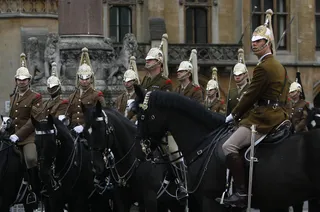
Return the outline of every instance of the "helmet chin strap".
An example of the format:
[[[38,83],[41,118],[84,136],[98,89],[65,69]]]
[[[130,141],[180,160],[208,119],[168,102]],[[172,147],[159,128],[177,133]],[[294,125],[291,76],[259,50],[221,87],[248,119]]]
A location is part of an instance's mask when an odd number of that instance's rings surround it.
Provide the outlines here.
[[[256,53],[262,50],[268,46],[269,44],[269,39],[264,45],[258,48],[252,48],[252,51]]]
[[[156,66],[162,63],[158,60],[156,63],[152,64],[148,65],[150,64],[145,64],[145,69],[150,70],[156,69],[155,68]]]
[[[184,74],[179,77],[176,78],[180,81],[181,81],[189,77],[188,74],[190,72],[185,72],[185,74]]]

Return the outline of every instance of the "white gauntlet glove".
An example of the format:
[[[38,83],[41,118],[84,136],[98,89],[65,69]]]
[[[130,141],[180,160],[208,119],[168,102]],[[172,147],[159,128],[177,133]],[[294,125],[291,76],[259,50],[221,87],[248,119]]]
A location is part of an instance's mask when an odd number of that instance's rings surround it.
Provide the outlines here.
[[[231,113],[226,117],[225,123],[231,122],[233,119],[233,117]]]
[[[63,120],[67,117],[64,115],[59,115],[58,118],[60,121],[65,121]]]
[[[16,143],[19,139],[19,138],[16,134],[12,134],[9,138],[13,143]]]
[[[77,133],[79,134],[83,132],[83,128],[84,129],[82,125],[80,125],[73,128],[73,130]]]

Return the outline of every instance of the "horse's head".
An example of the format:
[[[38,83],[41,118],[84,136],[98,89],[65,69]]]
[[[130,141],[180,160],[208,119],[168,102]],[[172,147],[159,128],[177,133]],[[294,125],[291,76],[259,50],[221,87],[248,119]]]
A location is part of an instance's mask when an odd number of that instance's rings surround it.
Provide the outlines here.
[[[49,119],[45,119],[38,121],[32,117],[31,118],[32,123],[35,128],[35,141],[37,148],[39,167],[40,173],[40,177],[41,181],[45,184],[49,184],[51,175],[51,167],[55,160],[58,149],[57,139],[56,136],[56,129],[54,125],[52,116],[50,114],[48,118]]]
[[[138,123],[138,136],[143,142],[151,144],[156,144],[160,142],[167,131],[167,113],[162,111],[161,107],[150,107],[149,99],[151,95],[151,92],[144,93],[142,89],[138,86],[135,86],[136,98],[134,103],[133,110],[137,113]]]

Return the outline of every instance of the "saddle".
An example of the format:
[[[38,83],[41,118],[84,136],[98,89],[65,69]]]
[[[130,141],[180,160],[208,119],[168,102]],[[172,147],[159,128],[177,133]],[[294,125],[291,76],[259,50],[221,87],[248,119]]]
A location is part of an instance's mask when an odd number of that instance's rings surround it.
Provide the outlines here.
[[[260,142],[267,143],[277,143],[283,140],[288,137],[291,133],[291,128],[292,124],[291,121],[287,120],[285,120],[276,127],[269,132],[265,137],[265,138],[261,140],[261,141],[257,143],[257,140],[255,145],[259,144]]]

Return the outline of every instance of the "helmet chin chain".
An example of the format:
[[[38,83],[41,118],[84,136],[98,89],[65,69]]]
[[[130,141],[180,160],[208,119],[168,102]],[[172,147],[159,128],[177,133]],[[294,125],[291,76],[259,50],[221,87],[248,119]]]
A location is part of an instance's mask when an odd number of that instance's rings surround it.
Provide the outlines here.
[[[264,45],[256,49],[254,48],[252,48],[252,50],[255,54],[256,53],[262,50],[268,46],[269,44],[269,39]]]
[[[156,69],[155,68],[156,66],[162,63],[158,60],[156,63],[152,64],[148,65],[150,64],[146,64],[145,67],[145,69],[150,70]]]
[[[177,80],[181,81],[187,78],[188,78],[188,74],[189,72],[184,73],[186,74],[179,76],[181,77],[177,77]]]

